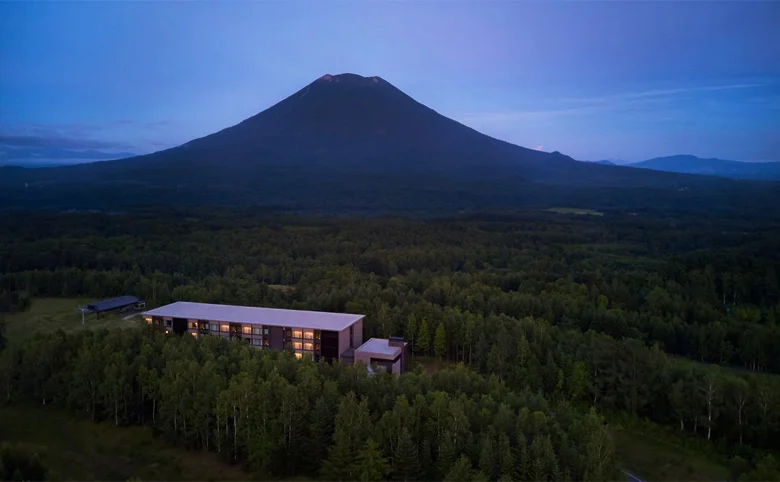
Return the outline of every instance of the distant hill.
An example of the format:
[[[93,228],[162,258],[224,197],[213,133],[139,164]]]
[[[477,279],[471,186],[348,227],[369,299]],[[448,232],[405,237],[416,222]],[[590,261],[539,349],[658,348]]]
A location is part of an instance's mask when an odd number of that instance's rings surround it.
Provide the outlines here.
[[[598,161],[591,161],[596,164],[615,166],[619,164],[609,160],[600,160]]]
[[[90,162],[98,160],[112,160],[137,156],[135,153],[127,152],[112,153],[94,150],[77,150],[56,148],[22,147],[3,145],[0,149],[0,166],[9,165],[14,165],[26,167],[48,167],[60,165],[67,165],[84,162]]]
[[[633,167],[671,172],[707,175],[739,179],[766,180],[780,180],[780,162],[744,162],[718,159],[714,158],[706,159],[690,155],[675,155],[673,156],[661,157],[630,164]]]
[[[733,181],[580,162],[558,152],[546,153],[518,146],[488,136],[435,112],[380,78],[345,74],[322,76],[280,102],[232,127],[163,151],[127,159],[41,169],[7,169],[0,173],[0,206],[70,209],[113,209],[152,204],[258,206],[309,213],[404,214],[431,214],[525,206],[568,206],[598,209],[612,207],[629,208],[702,209],[732,208],[773,199],[778,194],[776,186],[747,186]]]

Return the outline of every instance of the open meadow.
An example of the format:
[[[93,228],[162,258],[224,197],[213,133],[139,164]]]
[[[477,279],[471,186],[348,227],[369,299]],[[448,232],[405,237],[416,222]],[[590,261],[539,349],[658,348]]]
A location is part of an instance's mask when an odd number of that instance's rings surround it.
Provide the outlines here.
[[[123,313],[115,312],[102,314],[99,318],[94,314],[86,314],[82,323],[82,315],[78,310],[79,306],[97,300],[90,298],[35,298],[31,307],[28,311],[9,314],[5,316],[6,328],[6,335],[10,341],[20,341],[36,333],[48,333],[61,329],[68,332],[86,329],[111,328],[126,328],[135,326],[140,318],[132,312]]]

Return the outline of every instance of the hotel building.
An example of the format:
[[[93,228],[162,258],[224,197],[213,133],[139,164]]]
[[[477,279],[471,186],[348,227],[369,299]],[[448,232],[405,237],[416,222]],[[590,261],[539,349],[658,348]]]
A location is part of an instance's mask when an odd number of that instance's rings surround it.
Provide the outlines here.
[[[315,359],[354,361],[355,349],[363,344],[363,315],[294,310],[188,302],[180,301],[141,313],[148,324],[161,327],[178,334],[188,333],[195,337],[204,336],[218,336],[234,340],[239,340],[256,348],[278,350],[291,349],[299,358],[308,353]]]

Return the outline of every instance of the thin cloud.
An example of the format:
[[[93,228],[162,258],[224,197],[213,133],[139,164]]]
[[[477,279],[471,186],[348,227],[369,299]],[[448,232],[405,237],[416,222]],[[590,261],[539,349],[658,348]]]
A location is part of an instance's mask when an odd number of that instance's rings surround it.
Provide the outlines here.
[[[50,149],[84,150],[93,149],[124,149],[133,147],[126,143],[109,141],[79,138],[37,136],[9,135],[0,134],[0,145],[11,147],[39,148]]]
[[[566,102],[575,102],[596,104],[622,100],[625,99],[636,99],[671,96],[695,92],[719,91],[763,87],[767,85],[756,83],[754,84],[737,84],[714,86],[708,86],[668,89],[660,89],[637,92],[622,93],[605,96],[578,98],[563,98],[559,101]]]
[[[689,93],[754,88],[766,86],[766,83],[739,84],[651,90],[639,92],[628,92],[602,96],[579,98],[562,98],[555,101],[563,106],[546,109],[491,112],[465,113],[459,117],[466,123],[471,122],[477,124],[506,124],[520,121],[541,120],[575,115],[590,114],[601,112],[629,113],[640,112],[645,116],[649,110],[662,111],[675,101],[675,97]],[[664,119],[670,117],[665,114]]]
[[[538,145],[532,148],[535,150],[539,151],[543,151],[544,146],[540,144],[541,145]]]

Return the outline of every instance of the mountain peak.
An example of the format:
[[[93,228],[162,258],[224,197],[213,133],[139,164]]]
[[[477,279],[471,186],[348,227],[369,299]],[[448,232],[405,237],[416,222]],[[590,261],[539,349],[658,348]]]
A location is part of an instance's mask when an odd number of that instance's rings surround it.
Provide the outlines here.
[[[326,74],[318,78],[315,82],[330,83],[343,83],[355,85],[363,85],[380,84],[384,80],[377,76],[364,77],[358,74],[350,73],[343,73],[341,74]]]

